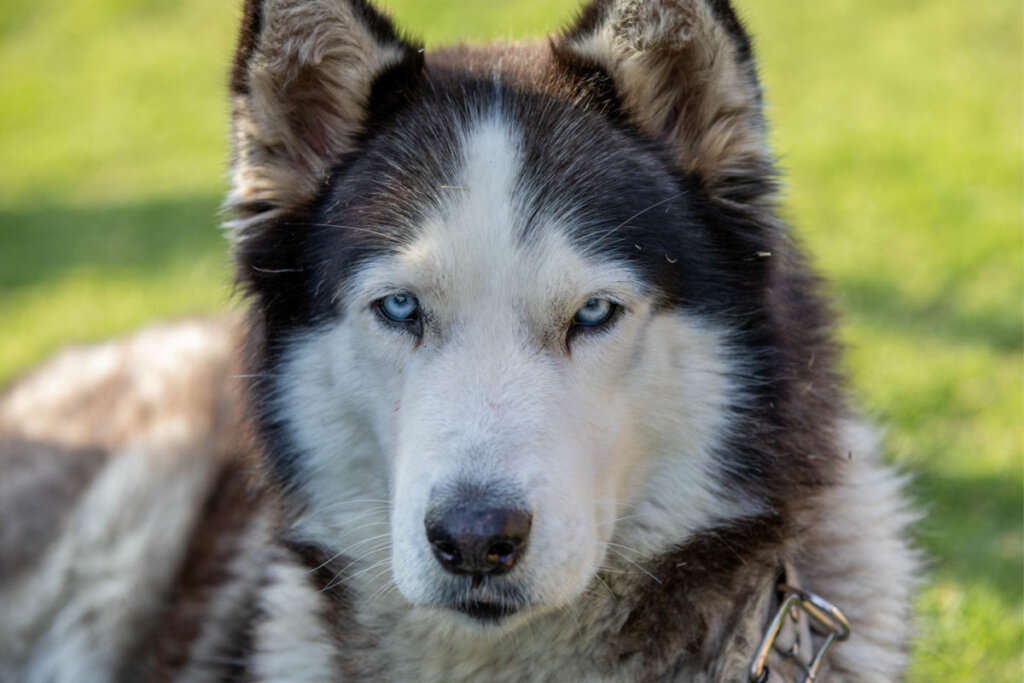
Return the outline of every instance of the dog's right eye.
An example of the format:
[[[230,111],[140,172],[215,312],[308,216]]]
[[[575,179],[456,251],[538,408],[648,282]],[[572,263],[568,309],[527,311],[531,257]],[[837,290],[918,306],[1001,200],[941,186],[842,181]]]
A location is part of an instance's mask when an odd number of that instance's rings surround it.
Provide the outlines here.
[[[419,318],[419,303],[415,296],[407,292],[403,292],[385,297],[376,302],[376,309],[388,320],[397,323],[415,323]]]
[[[616,305],[607,299],[601,298],[591,298],[575,313],[572,324],[585,327],[597,327],[603,325],[609,321],[616,312]]]

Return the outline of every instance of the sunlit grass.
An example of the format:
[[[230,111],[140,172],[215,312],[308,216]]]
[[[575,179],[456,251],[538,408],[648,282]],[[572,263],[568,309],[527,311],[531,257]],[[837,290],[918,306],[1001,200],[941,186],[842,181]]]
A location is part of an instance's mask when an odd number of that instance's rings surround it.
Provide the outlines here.
[[[886,426],[889,455],[914,475],[914,489],[926,514],[917,536],[931,558],[931,570],[919,600],[914,681],[1019,681],[1024,667],[1024,531],[1024,426],[1022,294],[1024,290],[1024,100],[1023,7],[1015,0],[974,3],[866,0],[742,0],[741,9],[757,39],[774,142],[789,176],[784,209],[834,289],[853,391],[866,409]],[[230,299],[230,272],[216,214],[227,156],[227,72],[239,10],[235,2],[203,0],[157,3],[146,0],[7,0],[0,12],[0,348],[0,383],[63,343],[106,336],[157,318],[222,308]],[[431,46],[457,40],[519,39],[555,30],[574,10],[574,1],[489,3],[388,1],[404,28]]]

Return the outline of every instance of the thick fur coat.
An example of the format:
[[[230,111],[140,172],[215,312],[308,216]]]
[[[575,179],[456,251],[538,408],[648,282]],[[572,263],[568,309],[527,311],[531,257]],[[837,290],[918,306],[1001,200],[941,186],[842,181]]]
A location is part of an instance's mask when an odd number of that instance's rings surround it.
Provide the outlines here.
[[[0,679],[15,681],[744,681],[777,602],[780,577],[837,605],[853,632],[829,651],[820,676],[829,681],[891,681],[902,676],[910,631],[910,595],[919,564],[904,535],[910,520],[899,477],[879,461],[876,438],[845,400],[827,304],[775,207],[775,178],[750,40],[726,0],[598,0],[585,7],[574,25],[544,44],[423,51],[363,0],[248,0],[231,79],[234,151],[229,206],[239,281],[250,295],[251,315],[242,321],[193,321],[152,329],[107,345],[71,350],[14,384],[0,399],[0,605]],[[769,681],[802,680],[800,660],[772,652]]]

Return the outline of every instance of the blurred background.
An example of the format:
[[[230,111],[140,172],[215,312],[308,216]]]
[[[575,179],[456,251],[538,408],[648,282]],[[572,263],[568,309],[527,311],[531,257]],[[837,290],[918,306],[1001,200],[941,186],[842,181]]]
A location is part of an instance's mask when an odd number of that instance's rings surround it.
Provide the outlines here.
[[[912,488],[924,516],[915,534],[931,561],[918,601],[912,681],[1021,681],[1024,668],[1024,253],[1024,37],[1024,8],[1019,0],[965,2],[913,0],[737,0],[758,47],[775,147],[787,173],[784,211],[830,284],[842,321],[850,384],[864,409],[886,427],[889,457],[913,476]],[[241,0],[3,0],[0,23],[0,385],[62,345],[103,338],[153,320],[238,306],[217,209],[225,189],[228,119],[226,80]],[[389,0],[386,5],[403,28],[434,46],[444,42],[538,37],[553,32],[575,13],[575,0],[508,0],[497,2]]]

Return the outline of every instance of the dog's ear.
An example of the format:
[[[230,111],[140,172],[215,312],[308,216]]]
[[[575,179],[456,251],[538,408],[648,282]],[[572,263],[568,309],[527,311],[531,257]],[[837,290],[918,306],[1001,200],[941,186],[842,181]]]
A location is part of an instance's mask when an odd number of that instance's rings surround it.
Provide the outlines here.
[[[761,96],[748,37],[726,0],[597,0],[586,7],[576,25],[552,42],[556,56],[571,68],[599,68],[610,76],[627,119],[645,133],[670,144],[680,168],[697,176],[713,195],[736,201],[755,201],[769,194],[772,188],[762,179],[771,178],[772,161],[767,145],[761,110]]]
[[[389,19],[376,11],[364,0],[247,0],[231,81],[233,105],[233,142],[232,189],[227,201],[240,229],[299,206],[313,198],[325,173],[340,156],[353,150],[364,128],[374,86],[386,73],[418,71],[422,60],[419,49],[400,39]]]

